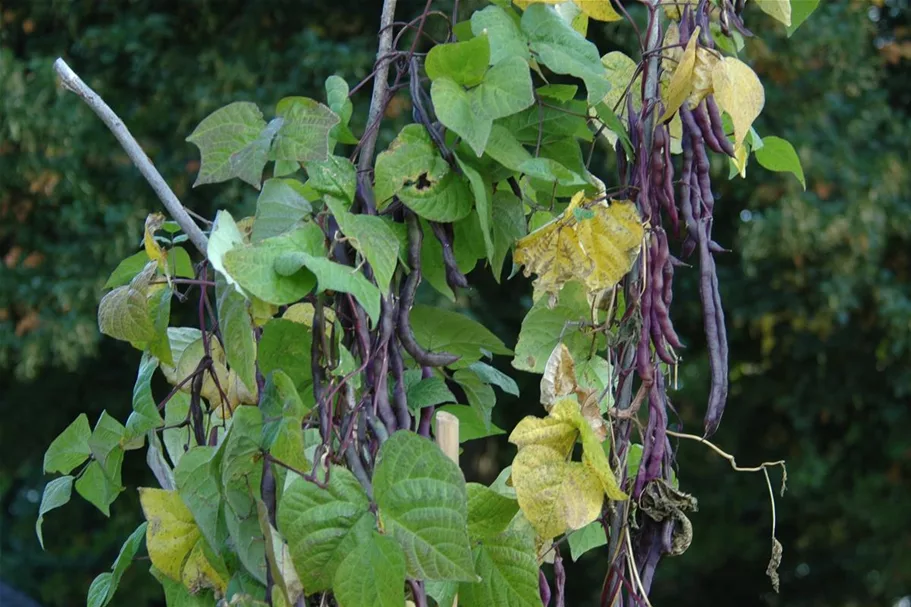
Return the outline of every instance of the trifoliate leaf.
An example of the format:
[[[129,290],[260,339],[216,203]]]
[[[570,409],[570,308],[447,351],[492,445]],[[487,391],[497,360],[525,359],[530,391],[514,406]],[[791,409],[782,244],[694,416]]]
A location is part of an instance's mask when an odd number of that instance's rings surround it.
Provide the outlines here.
[[[753,123],[763,109],[765,100],[764,89],[757,75],[748,65],[733,57],[726,57],[715,65],[712,76],[714,95],[719,107],[730,115],[734,126],[735,148],[743,142]]]

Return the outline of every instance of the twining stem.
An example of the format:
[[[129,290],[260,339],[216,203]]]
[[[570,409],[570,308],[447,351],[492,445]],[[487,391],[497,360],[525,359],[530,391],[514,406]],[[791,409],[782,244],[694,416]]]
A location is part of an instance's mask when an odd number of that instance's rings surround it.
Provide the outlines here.
[[[64,87],[78,95],[96,114],[115,136],[134,164],[140,171],[170,214],[197,249],[205,256],[207,251],[207,238],[192,219],[184,207],[119,117],[67,64],[61,57],[54,62],[55,70],[61,78]]]

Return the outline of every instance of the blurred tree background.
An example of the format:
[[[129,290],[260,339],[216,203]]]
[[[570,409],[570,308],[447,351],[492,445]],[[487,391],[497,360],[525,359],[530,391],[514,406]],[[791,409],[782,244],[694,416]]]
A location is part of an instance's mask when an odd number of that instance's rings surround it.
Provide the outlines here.
[[[766,84],[767,102],[758,133],[785,137],[796,145],[808,177],[806,193],[794,179],[751,166],[746,180],[718,181],[717,239],[733,250],[719,272],[731,343],[731,400],[716,441],[746,465],[785,456],[789,467],[789,492],[778,503],[778,536],[784,545],[781,594],[775,596],[763,571],[770,551],[768,498],[762,475],[738,474],[704,447],[690,441],[679,445],[681,487],[700,499],[693,544],[684,556],[662,562],[655,586],[653,605],[785,605],[798,607],[892,605],[911,593],[911,407],[911,172],[908,143],[911,139],[911,10],[907,0],[826,0],[792,38],[757,10],[750,9],[751,28],[762,36],[748,43],[748,55]],[[78,98],[58,88],[51,65],[61,55],[122,117],[184,203],[204,216],[225,207],[237,216],[251,213],[256,192],[239,184],[190,189],[199,156],[183,139],[206,114],[231,101],[250,100],[268,108],[286,94],[322,97],[325,77],[337,73],[353,85],[369,74],[373,62],[380,0],[157,1],[18,0],[0,6],[0,504],[0,578],[48,607],[80,604],[94,575],[109,568],[123,540],[142,519],[134,491],[115,502],[110,521],[80,499],[49,515],[44,527],[47,551],[39,548],[33,529],[43,484],[42,455],[49,442],[81,411],[127,417],[139,353],[97,334],[95,314],[105,280],[118,261],[138,249],[143,219],[160,204],[103,125]],[[706,395],[707,371],[693,271],[681,271],[673,315],[688,347],[674,401],[685,429],[699,429]],[[531,291],[521,277],[498,286],[479,269],[459,301],[513,344]],[[605,564],[594,551],[568,567],[571,605],[588,605],[599,593]],[[469,477],[487,481],[514,453],[503,436],[468,449]],[[505,428],[538,409],[536,377],[519,373],[524,396],[500,401],[494,419]],[[143,562],[132,566],[116,603],[164,604]],[[634,38],[628,23],[592,27],[602,52],[618,49],[632,54]],[[139,455],[125,461],[124,478],[130,488],[154,482]],[[424,0],[398,0],[400,20],[420,13]],[[354,131],[361,131],[368,94],[355,96]],[[411,116],[406,96],[391,105],[391,118]],[[614,180],[609,154],[595,156],[608,183]],[[484,0],[462,0],[465,15]],[[636,2],[626,1],[635,18],[642,18]],[[719,176],[728,168],[716,158]]]

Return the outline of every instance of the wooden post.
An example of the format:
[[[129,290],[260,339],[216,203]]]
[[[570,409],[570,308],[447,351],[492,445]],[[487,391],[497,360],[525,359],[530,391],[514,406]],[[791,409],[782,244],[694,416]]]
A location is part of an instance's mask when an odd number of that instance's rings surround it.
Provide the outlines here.
[[[440,411],[436,413],[436,441],[443,453],[458,465],[459,461],[459,420],[456,416],[444,411]],[[458,596],[456,595],[453,601],[452,607],[458,607]]]

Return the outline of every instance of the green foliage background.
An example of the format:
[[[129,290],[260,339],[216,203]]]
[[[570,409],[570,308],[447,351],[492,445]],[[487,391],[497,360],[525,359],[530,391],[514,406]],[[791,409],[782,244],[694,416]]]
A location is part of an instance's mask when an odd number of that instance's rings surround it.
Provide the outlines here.
[[[719,271],[731,342],[731,402],[716,441],[745,464],[787,457],[790,490],[778,505],[779,537],[785,546],[780,597],[772,594],[764,570],[769,551],[767,494],[761,476],[737,475],[721,460],[693,442],[679,445],[681,487],[700,497],[693,544],[685,556],[663,561],[655,586],[654,605],[886,605],[911,592],[911,528],[905,523],[911,496],[911,275],[911,173],[909,167],[908,60],[888,62],[879,47],[908,39],[909,9],[905,0],[874,3],[828,0],[790,40],[772,20],[754,10],[750,27],[762,37],[748,44],[750,58],[766,86],[767,106],[757,127],[761,135],[780,135],[795,143],[808,177],[806,194],[793,179],[752,166],[746,180],[723,181],[726,168],[718,164],[717,240],[734,250]],[[0,395],[0,577],[48,606],[80,604],[93,577],[110,566],[120,545],[141,518],[133,487],[151,482],[141,457],[128,456],[123,477],[130,485],[107,520],[80,499],[49,515],[44,527],[48,551],[41,553],[33,532],[42,485],[41,456],[48,443],[81,411],[126,416],[139,353],[98,335],[94,317],[104,281],[118,261],[138,248],[143,218],[160,205],[102,125],[78,99],[56,87],[51,64],[61,54],[120,114],[182,200],[204,216],[222,207],[241,217],[252,209],[255,192],[239,184],[190,189],[199,157],[184,137],[211,111],[236,99],[270,105],[286,94],[319,94],[325,77],[336,72],[353,85],[369,73],[373,60],[380,2],[303,0],[256,2],[4,2],[0,14]],[[680,271],[673,315],[688,345],[674,404],[687,428],[700,428],[707,383],[694,272]],[[531,288],[521,277],[496,285],[479,271],[461,301],[508,343],[514,343]],[[593,552],[569,567],[570,604],[587,605],[600,590],[605,561]],[[504,437],[467,448],[468,478],[486,481],[513,455]],[[494,418],[504,428],[538,409],[534,376],[518,373],[524,397],[500,401]],[[124,580],[132,605],[160,604],[159,592],[141,561]],[[634,50],[634,34],[627,23],[592,26],[601,50]],[[424,1],[399,0],[400,19],[419,13]],[[353,129],[361,131],[367,93],[356,96]],[[606,155],[598,155],[608,182],[613,178]],[[483,2],[461,2],[466,13]]]

